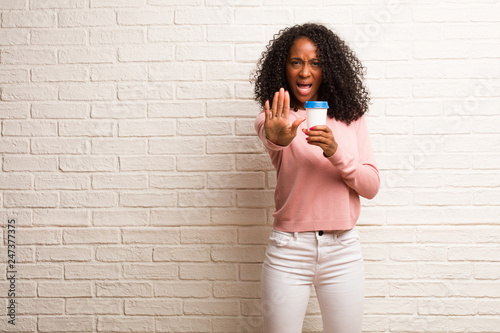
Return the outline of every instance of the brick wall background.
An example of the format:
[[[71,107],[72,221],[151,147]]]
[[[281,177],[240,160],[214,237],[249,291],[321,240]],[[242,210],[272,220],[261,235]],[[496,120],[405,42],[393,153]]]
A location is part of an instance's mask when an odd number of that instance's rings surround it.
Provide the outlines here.
[[[368,81],[373,101],[368,123],[383,182],[379,195],[364,205],[359,227],[362,237],[367,283],[364,332],[500,332],[500,80],[500,5],[498,0],[465,1],[351,0],[108,0],[0,0],[1,16],[0,45],[0,112],[1,128],[0,219],[2,227],[0,264],[1,332],[260,332],[259,273],[270,229],[275,172],[252,127],[259,109],[253,100],[249,75],[266,44],[281,27],[312,21],[326,23],[348,41],[368,69]],[[7,220],[16,220],[16,326],[7,324]],[[322,332],[319,309],[313,297],[308,310],[304,332]]]

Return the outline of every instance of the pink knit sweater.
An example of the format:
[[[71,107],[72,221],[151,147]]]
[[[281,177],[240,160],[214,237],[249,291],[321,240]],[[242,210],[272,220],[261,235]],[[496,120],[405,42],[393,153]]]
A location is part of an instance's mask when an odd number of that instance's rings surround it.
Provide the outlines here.
[[[281,231],[294,232],[324,230],[345,230],[353,228],[360,214],[360,195],[369,199],[373,198],[379,190],[380,180],[367,130],[366,120],[364,116],[349,125],[334,119],[327,118],[327,124],[330,128],[338,145],[336,153],[328,158],[324,157],[322,149],[318,147],[307,144],[302,128],[306,128],[306,120],[300,125],[296,136],[289,146],[279,146],[267,140],[264,128],[265,113],[261,112],[255,120],[255,130],[267,149],[277,173],[277,183],[275,194],[274,228]],[[296,112],[290,111],[290,124],[297,118],[306,116],[306,110],[300,110]]]

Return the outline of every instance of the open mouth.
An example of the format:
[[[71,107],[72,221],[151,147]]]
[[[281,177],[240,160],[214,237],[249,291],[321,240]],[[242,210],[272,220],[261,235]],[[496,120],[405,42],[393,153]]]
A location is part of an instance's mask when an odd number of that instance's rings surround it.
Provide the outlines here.
[[[311,90],[312,86],[312,84],[299,84],[299,83],[297,84],[298,92],[303,95],[307,95]]]

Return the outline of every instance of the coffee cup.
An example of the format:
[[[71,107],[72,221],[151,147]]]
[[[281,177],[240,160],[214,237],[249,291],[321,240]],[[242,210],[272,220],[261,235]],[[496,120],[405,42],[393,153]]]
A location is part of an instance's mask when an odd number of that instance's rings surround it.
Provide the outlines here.
[[[327,115],[328,105],[327,101],[306,101],[305,104],[307,123],[307,129],[317,125],[326,125],[326,121]]]

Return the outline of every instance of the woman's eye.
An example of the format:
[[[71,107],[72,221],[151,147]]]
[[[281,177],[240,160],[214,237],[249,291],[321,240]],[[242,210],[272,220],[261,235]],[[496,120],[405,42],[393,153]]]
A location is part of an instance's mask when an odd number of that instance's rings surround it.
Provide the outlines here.
[[[320,63],[318,62],[313,62],[312,61],[311,66],[315,67],[319,67],[320,65]]]

